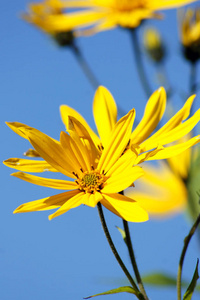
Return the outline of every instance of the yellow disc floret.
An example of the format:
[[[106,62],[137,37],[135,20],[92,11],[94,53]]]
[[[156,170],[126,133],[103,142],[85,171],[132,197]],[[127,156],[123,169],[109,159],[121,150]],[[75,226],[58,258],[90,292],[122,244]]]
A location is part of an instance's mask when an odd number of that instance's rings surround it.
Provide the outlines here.
[[[79,187],[79,190],[83,191],[87,193],[93,193],[97,191],[99,192],[102,189],[107,178],[104,174],[100,174],[98,171],[94,170],[89,172],[84,172],[82,178],[77,177],[77,181],[76,181]]]

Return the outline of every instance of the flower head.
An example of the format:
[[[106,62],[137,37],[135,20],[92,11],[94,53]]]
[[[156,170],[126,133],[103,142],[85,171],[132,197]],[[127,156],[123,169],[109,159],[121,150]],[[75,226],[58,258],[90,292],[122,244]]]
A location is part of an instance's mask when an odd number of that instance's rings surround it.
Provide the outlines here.
[[[183,11],[179,11],[180,27],[180,37],[183,48],[183,52],[185,57],[192,62],[193,62],[197,61],[200,57],[200,9],[192,10],[193,9],[188,9],[184,14]]]
[[[84,12],[68,13],[66,11],[67,6],[65,1],[57,0],[44,0],[39,3],[33,3],[29,5],[28,12],[23,14],[23,19],[28,22],[32,24],[55,39],[58,44],[62,46],[67,46],[72,44],[75,36],[76,36],[75,30],[84,26],[88,26],[92,24],[100,17],[99,13],[97,18],[95,13],[91,12],[83,13]]]
[[[159,18],[162,16],[156,11],[165,9],[174,8],[185,5],[189,3],[194,2],[194,0],[134,0],[72,0],[66,0],[68,1],[63,1],[68,8],[76,9],[78,11],[74,12],[78,14],[81,12],[86,15],[89,13],[94,13],[93,25],[91,22],[92,27],[83,32],[86,34],[93,34],[102,31],[112,29],[118,26],[126,28],[134,28],[139,26],[143,20],[151,18]],[[77,21],[77,27],[79,22]]]
[[[41,172],[46,171],[59,172],[73,180],[67,180],[53,179],[45,178],[22,172],[18,172],[11,175],[26,181],[37,185],[49,187],[54,189],[65,190],[65,192],[60,194],[23,204],[14,211],[15,213],[45,210],[59,208],[56,212],[49,216],[49,220],[64,213],[73,208],[83,204],[93,207],[99,202],[112,212],[128,221],[139,222],[148,220],[148,214],[133,200],[118,193],[134,183],[134,181],[143,175],[142,168],[133,164],[136,157],[132,150],[122,155],[130,138],[135,112],[133,108],[128,114],[118,121],[111,132],[110,141],[105,147],[103,151],[97,148],[83,124],[73,117],[69,117],[70,128],[67,133],[61,131],[60,141],[55,140],[35,129],[20,123],[8,123],[8,126],[21,136],[29,140],[33,147],[43,160],[36,160],[12,158],[5,161],[6,165],[25,172]]]
[[[181,110],[156,132],[152,134],[163,115],[166,103],[166,95],[165,90],[161,88],[152,94],[146,106],[143,118],[132,132],[132,128],[135,116],[135,110],[133,109],[117,122],[117,106],[111,94],[106,88],[101,86],[97,90],[94,97],[93,110],[99,136],[93,131],[82,116],[75,110],[65,105],[61,106],[61,115],[68,133],[61,132],[60,141],[56,141],[39,131],[26,125],[16,122],[7,124],[11,129],[21,136],[29,140],[35,150],[27,152],[32,156],[41,156],[44,160],[36,160],[13,158],[9,159],[4,162],[7,166],[21,171],[12,175],[35,184],[63,190],[71,190],[60,194],[21,205],[15,212],[24,212],[56,208],[60,207],[50,218],[57,216],[81,204],[85,204],[93,207],[100,201],[103,205],[114,213],[129,221],[143,221],[147,219],[147,214],[135,201],[117,193],[133,185],[134,181],[143,175],[142,169],[137,165],[145,161],[169,158],[182,152],[200,141],[200,136],[194,137],[177,145],[164,147],[189,133],[200,119],[200,110],[183,122],[189,115],[194,96],[189,98]],[[45,172],[43,171],[59,172],[73,179],[73,181],[43,178],[24,173],[25,172]]]

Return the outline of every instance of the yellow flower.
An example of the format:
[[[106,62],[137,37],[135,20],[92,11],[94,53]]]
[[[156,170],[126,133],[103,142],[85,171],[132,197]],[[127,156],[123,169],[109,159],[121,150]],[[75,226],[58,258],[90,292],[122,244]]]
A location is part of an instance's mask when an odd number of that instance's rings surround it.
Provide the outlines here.
[[[159,18],[162,16],[156,12],[159,10],[174,8],[188,4],[196,0],[131,0],[79,0],[67,0],[62,2],[69,8],[78,9],[85,9],[84,13],[87,15],[88,13],[93,12],[96,19],[96,25],[84,33],[92,34],[96,33],[100,31],[112,29],[118,26],[129,28],[134,28],[140,25],[140,24],[144,19],[155,18]],[[98,20],[98,12],[101,16]]]
[[[186,150],[200,141],[199,135],[177,145],[163,147],[181,138],[191,131],[200,119],[200,108],[192,117],[188,118],[194,97],[190,97],[182,108],[162,127],[156,132],[152,134],[164,114],[166,103],[166,95],[165,90],[161,88],[152,94],[146,106],[143,118],[132,132],[132,127],[135,113],[134,109],[117,122],[117,106],[110,92],[104,87],[100,86],[96,91],[93,104],[93,111],[99,136],[91,129],[85,120],[78,112],[66,105],[61,105],[61,116],[69,134],[62,132],[60,142],[54,140],[40,132],[21,123],[8,123],[9,127],[18,134],[30,141],[36,152],[29,150],[30,156],[41,156],[44,160],[36,160],[13,158],[9,159],[4,162],[9,167],[22,171],[13,175],[17,177],[36,184],[59,189],[72,189],[73,191],[43,199],[20,206],[15,212],[39,210],[61,207],[53,216],[55,216],[81,204],[93,206],[99,201],[111,211],[129,221],[143,221],[144,212],[139,213],[140,208],[130,210],[132,206],[137,207],[137,203],[130,202],[130,198],[125,198],[117,193],[131,186],[135,180],[143,174],[142,170],[137,165],[145,161],[169,158]],[[59,180],[47,179],[23,173],[24,172],[45,172],[43,171],[60,172],[69,177],[74,178],[75,182]],[[94,187],[85,186],[89,179],[96,183]]]
[[[183,11],[179,11],[180,27],[180,37],[183,48],[184,54],[187,59],[193,62],[194,62],[200,58],[200,9],[192,10],[193,9],[188,9],[184,14]]]
[[[13,163],[15,169],[28,172],[39,172],[46,171],[59,172],[73,180],[65,180],[44,178],[22,172],[18,172],[11,175],[26,181],[37,185],[49,187],[54,189],[65,190],[65,192],[60,194],[23,204],[16,209],[14,213],[46,210],[58,208],[56,212],[50,215],[49,220],[64,213],[71,209],[83,204],[93,207],[99,202],[115,214],[128,221],[137,222],[142,222],[148,220],[148,214],[133,200],[125,196],[118,193],[134,183],[134,181],[143,175],[142,168],[133,165],[136,155],[131,151],[127,151],[124,155],[123,153],[130,138],[132,127],[134,121],[135,113],[134,109],[116,123],[111,133],[109,141],[102,152],[96,146],[93,142],[86,128],[75,118],[69,117],[70,128],[67,133],[61,131],[60,141],[55,140],[35,129],[23,124],[15,122],[6,124],[12,129],[21,136],[29,140],[36,151],[44,160],[15,159],[15,158],[3,162],[7,165],[12,167]],[[80,138],[77,132],[83,137]]]
[[[158,31],[155,29],[151,27],[149,27],[144,31],[143,40],[144,48],[151,59],[156,62],[161,62],[165,56],[165,48],[162,42],[161,37]]]

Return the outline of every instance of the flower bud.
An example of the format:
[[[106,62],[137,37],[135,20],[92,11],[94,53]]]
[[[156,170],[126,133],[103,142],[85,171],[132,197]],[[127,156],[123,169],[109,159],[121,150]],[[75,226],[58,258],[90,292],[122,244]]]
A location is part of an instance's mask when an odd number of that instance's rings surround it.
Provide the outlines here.
[[[144,48],[149,56],[153,61],[158,63],[162,61],[164,59],[165,55],[165,48],[162,42],[159,32],[153,28],[148,28],[144,31],[143,40]]]

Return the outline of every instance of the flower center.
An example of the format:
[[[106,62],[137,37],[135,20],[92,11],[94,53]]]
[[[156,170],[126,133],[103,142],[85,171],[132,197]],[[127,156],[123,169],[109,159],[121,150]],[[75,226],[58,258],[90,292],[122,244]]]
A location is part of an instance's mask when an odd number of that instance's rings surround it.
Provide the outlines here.
[[[104,174],[100,174],[98,171],[94,170],[95,171],[86,172],[85,171],[82,177],[82,178],[77,177],[76,183],[78,184],[79,188],[79,190],[89,193],[99,192],[102,189],[107,178]]]

